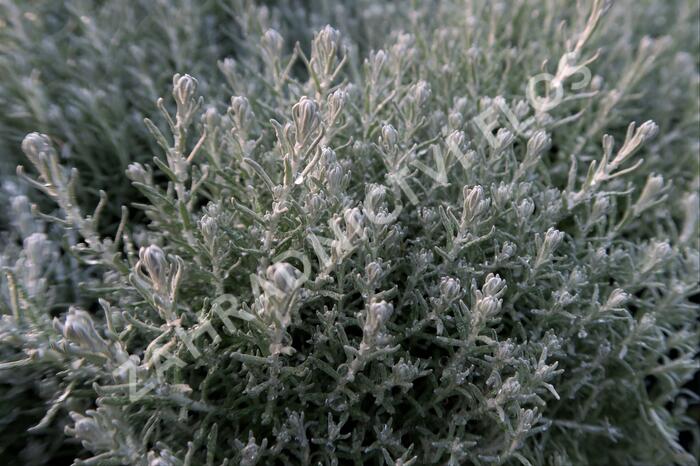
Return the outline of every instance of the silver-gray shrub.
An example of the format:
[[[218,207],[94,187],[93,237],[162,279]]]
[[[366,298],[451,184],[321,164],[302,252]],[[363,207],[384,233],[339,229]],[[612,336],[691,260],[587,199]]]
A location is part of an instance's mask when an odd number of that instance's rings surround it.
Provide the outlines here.
[[[99,214],[110,199],[107,185],[94,212],[75,198],[80,175],[62,163],[51,134],[28,133],[21,146],[32,166],[20,171],[25,181],[54,201],[57,210],[41,214],[15,186],[12,201],[14,226],[3,259],[2,375],[19,385],[34,377],[46,378],[45,417],[25,435],[27,439],[59,427],[83,448],[74,464],[198,465],[255,464],[522,464],[527,465],[698,464],[697,396],[689,384],[698,369],[698,186],[698,46],[697,2],[593,2],[477,2],[372,3],[364,13],[391,25],[380,46],[362,53],[362,36],[322,25],[308,42],[293,45],[279,30],[265,30],[248,42],[245,60],[230,58],[217,63],[229,94],[225,102],[202,98],[202,82],[182,69],[144,126],[156,144],[151,163],[133,161],[125,174],[144,199],[122,208],[121,222],[108,237],[100,231]],[[82,290],[82,301],[58,302],[67,283]],[[550,73],[538,86],[535,100],[527,84],[540,73]]]

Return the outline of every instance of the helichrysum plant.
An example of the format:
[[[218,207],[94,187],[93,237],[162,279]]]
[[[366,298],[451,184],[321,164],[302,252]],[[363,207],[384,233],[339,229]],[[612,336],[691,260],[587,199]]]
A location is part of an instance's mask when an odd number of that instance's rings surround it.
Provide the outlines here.
[[[698,2],[523,1],[513,2],[459,1],[326,3],[271,7],[269,17],[247,10],[259,33],[245,35],[235,55],[186,69],[186,59],[141,125],[151,139],[149,157],[130,161],[121,176],[139,193],[125,206],[111,199],[108,184],[87,204],[79,199],[80,173],[60,156],[63,142],[49,131],[27,133],[20,146],[26,161],[4,185],[11,223],[4,234],[0,366],[3,382],[3,424],[10,425],[31,409],[21,396],[41,380],[41,417],[17,435],[28,445],[16,456],[41,465],[73,444],[76,465],[210,466],[279,464],[496,465],[696,465],[700,451],[696,394],[691,383],[699,368],[699,139]],[[98,222],[109,209],[121,214],[109,229]],[[32,205],[33,190],[41,192],[54,208]],[[128,153],[129,138],[103,141]],[[280,18],[299,18],[296,30],[282,28]]]

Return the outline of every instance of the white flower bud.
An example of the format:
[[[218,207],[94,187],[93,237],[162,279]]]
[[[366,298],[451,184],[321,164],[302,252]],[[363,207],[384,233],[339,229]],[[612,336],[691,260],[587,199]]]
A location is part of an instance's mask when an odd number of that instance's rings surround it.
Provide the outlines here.
[[[605,309],[618,309],[626,303],[629,299],[629,294],[620,288],[616,288],[610,294],[605,305]]]
[[[104,431],[104,430],[93,417],[87,417],[75,412],[71,412],[70,415],[74,422],[73,428],[67,428],[67,431],[72,431],[72,433],[76,438],[80,440],[84,447],[89,448],[98,448],[102,445],[107,444],[110,437],[109,433]]]
[[[498,261],[504,261],[514,256],[517,251],[516,245],[512,242],[506,241],[503,245],[500,252],[497,257]]]
[[[376,52],[372,52],[370,53],[368,61],[370,69],[370,73],[372,82],[377,80],[387,60],[386,54],[383,50],[379,50]]]
[[[458,154],[461,153],[465,140],[465,133],[460,130],[455,130],[450,133],[447,138],[446,142],[448,149]]]
[[[489,296],[500,297],[505,290],[506,284],[505,280],[501,279],[498,274],[489,273],[486,278],[483,286],[482,291],[485,296]]]
[[[312,56],[314,54],[320,58],[322,62],[326,62],[335,55],[340,39],[340,32],[329,25],[326,25],[323,29],[316,34],[312,44]]]
[[[196,95],[198,84],[197,80],[186,73],[183,77],[177,74],[173,78],[173,95],[178,105],[187,105]]]
[[[496,148],[501,150],[507,147],[514,141],[515,137],[513,133],[509,130],[505,128],[501,128],[497,131],[496,138]]]
[[[199,226],[203,236],[206,242],[212,243],[216,237],[218,226],[216,220],[212,217],[206,214],[205,214],[199,222]]]
[[[651,207],[660,200],[660,194],[663,192],[664,182],[663,176],[660,175],[650,174],[641,193],[639,198],[632,209],[635,216],[640,215],[642,212]]]
[[[640,269],[641,274],[649,272],[659,264],[668,259],[672,254],[672,247],[665,241],[663,242],[654,242],[647,248],[644,260]]]
[[[448,116],[448,123],[451,128],[457,128],[461,127],[464,121],[464,118],[461,112],[450,112]]]
[[[240,129],[245,130],[250,127],[255,117],[249,102],[247,98],[242,96],[232,96],[229,111],[233,114],[233,118],[236,124]]]
[[[527,157],[537,157],[541,154],[548,149],[551,144],[551,139],[547,133],[542,130],[537,130],[529,139],[527,145]]]
[[[339,193],[344,179],[345,173],[343,167],[337,162],[331,164],[326,174],[326,186],[330,193],[334,194]]]
[[[87,312],[71,307],[65,321],[63,328],[63,334],[65,339],[77,344],[82,347],[97,353],[107,351],[107,344],[98,333],[94,326],[92,318]]]
[[[372,284],[376,284],[381,277],[383,272],[382,267],[380,263],[375,261],[373,261],[366,265],[365,270],[365,275],[366,273],[368,283]]]
[[[316,131],[320,124],[320,117],[318,111],[318,107],[315,101],[305,96],[303,96],[292,108],[297,144],[302,148]]]
[[[167,288],[168,265],[165,254],[161,248],[156,245],[151,245],[147,247],[142,247],[139,251],[139,265],[145,269],[154,287],[158,291],[165,291]]]
[[[549,228],[545,235],[544,243],[544,247],[551,251],[555,250],[564,238],[564,233],[553,228]]]
[[[307,199],[306,205],[310,213],[318,213],[322,211],[325,205],[325,201],[324,201],[323,197],[317,194],[311,194]]]
[[[324,146],[322,149],[321,159],[321,163],[326,166],[328,166],[337,162],[337,157],[335,151],[328,147]]]
[[[478,300],[476,307],[477,312],[486,318],[489,318],[495,315],[501,310],[502,300],[496,298],[492,296],[484,296],[482,299]]]
[[[359,208],[353,208],[345,210],[344,215],[346,230],[349,239],[361,236],[363,232],[364,222],[364,216]]]
[[[393,312],[393,305],[383,300],[378,302],[372,302],[369,307],[363,329],[364,334],[371,337],[376,335],[383,326],[388,320]]]
[[[411,88],[409,92],[413,99],[419,106],[423,106],[427,101],[431,95],[431,91],[429,86],[426,81],[421,80],[414,84]]]
[[[461,284],[459,279],[448,277],[442,277],[440,284],[440,291],[443,298],[446,302],[452,302],[460,296],[461,290]]]
[[[271,28],[267,30],[264,34],[262,38],[261,43],[264,49],[267,50],[271,57],[278,57],[281,55],[284,44],[284,40],[280,34],[276,30]]]
[[[534,203],[531,198],[526,198],[521,201],[517,208],[518,217],[522,223],[526,222],[534,212],[535,207]]]
[[[392,148],[397,144],[398,138],[398,134],[396,130],[393,126],[389,124],[385,124],[382,128],[381,142],[387,151]]]
[[[37,168],[41,171],[41,167],[45,165],[53,152],[53,148],[50,141],[49,137],[43,134],[35,132],[33,132],[26,135],[21,146],[24,153]]]
[[[141,163],[136,162],[128,165],[126,172],[127,177],[134,182],[138,182],[144,184],[150,184],[150,176]]]
[[[298,270],[287,262],[278,262],[268,267],[266,271],[267,277],[277,289],[284,294],[286,294],[292,291],[296,288],[298,277],[299,279],[300,274]]]
[[[462,222],[465,226],[474,222],[488,207],[489,201],[484,199],[483,188],[478,185],[470,188],[466,185],[463,189],[463,203]]]
[[[509,377],[503,384],[499,390],[498,393],[499,398],[508,398],[519,393],[521,386],[516,377]]]
[[[494,207],[501,209],[505,208],[506,204],[511,200],[513,193],[513,185],[501,182],[496,186],[492,186],[491,190]]]
[[[348,97],[348,95],[346,91],[342,89],[338,89],[331,93],[328,97],[328,108],[331,115],[335,118],[341,111]]]

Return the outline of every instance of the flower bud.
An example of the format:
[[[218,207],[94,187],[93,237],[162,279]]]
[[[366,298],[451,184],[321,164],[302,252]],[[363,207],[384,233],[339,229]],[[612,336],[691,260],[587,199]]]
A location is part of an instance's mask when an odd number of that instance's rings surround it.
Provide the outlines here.
[[[442,277],[440,284],[440,290],[442,298],[447,302],[451,302],[458,298],[460,294],[461,290],[461,285],[459,279],[448,277]]]
[[[346,230],[349,239],[361,236],[363,232],[364,220],[364,216],[359,208],[353,208],[345,210],[344,215]]]
[[[618,309],[626,303],[629,299],[629,294],[619,288],[617,288],[612,291],[607,300],[605,306],[606,309]]]
[[[544,244],[545,247],[552,251],[554,251],[562,241],[564,237],[564,233],[553,228],[549,228],[545,235]]]
[[[492,198],[494,206],[499,209],[503,209],[512,197],[513,193],[513,184],[508,184],[501,182],[496,186],[492,185],[491,192],[492,190]]]
[[[464,119],[463,115],[459,112],[450,112],[448,116],[448,123],[451,128],[458,128],[462,126]]]
[[[323,197],[317,194],[311,194],[307,199],[306,206],[310,213],[318,213],[322,211],[325,205],[325,201],[324,201]]]
[[[537,130],[529,139],[527,145],[527,157],[537,157],[549,148],[551,144],[551,139],[547,133],[542,130]]]
[[[104,430],[93,417],[84,416],[76,412],[71,412],[70,415],[74,422],[73,428],[67,428],[76,438],[80,440],[84,447],[89,448],[99,448],[99,446],[105,444],[110,437],[109,433],[104,431]]]
[[[638,130],[642,138],[643,142],[652,139],[658,132],[659,128],[657,124],[652,120],[648,120],[641,125]]]
[[[335,151],[328,147],[325,146],[322,148],[321,161],[322,164],[327,166],[336,162],[337,161],[337,157]]]
[[[368,336],[375,336],[388,320],[393,312],[393,305],[383,300],[378,302],[376,301],[372,302],[369,307],[363,329],[363,332]]]
[[[284,40],[280,34],[275,29],[269,28],[264,34],[262,38],[261,43],[264,49],[269,53],[271,57],[278,57],[281,55],[284,44]]]
[[[287,262],[278,262],[268,267],[266,271],[267,278],[271,281],[276,288],[283,293],[286,294],[294,290],[298,278],[300,274],[298,270]]]
[[[531,198],[526,198],[521,201],[517,208],[518,217],[523,223],[527,222],[527,221],[534,212],[535,207],[534,203]]]
[[[381,277],[383,272],[381,264],[379,262],[373,261],[366,265],[365,270],[365,275],[366,273],[368,283],[372,284],[376,284]]]
[[[128,165],[126,172],[127,177],[134,182],[138,182],[144,184],[149,184],[150,180],[150,176],[143,166],[140,163],[136,162]]]
[[[163,291],[167,289],[167,283],[168,265],[165,254],[161,248],[156,245],[149,245],[151,246],[139,248],[139,265],[145,268],[152,283],[157,291]]]
[[[448,148],[455,153],[460,154],[464,145],[465,139],[465,133],[460,130],[455,130],[450,133],[447,138],[446,143]]]
[[[502,300],[496,298],[492,296],[485,296],[477,302],[476,308],[478,312],[486,318],[492,317],[500,311],[502,303]]]
[[[304,96],[292,107],[292,111],[296,133],[296,141],[299,146],[303,147],[311,136],[318,128],[320,124],[320,117],[318,113],[318,107],[315,101],[305,96]]]
[[[498,274],[489,273],[486,278],[485,282],[482,288],[483,295],[490,296],[500,297],[505,290],[506,284],[505,280],[501,279]]]
[[[462,221],[467,225],[472,223],[488,208],[489,201],[485,200],[482,186],[478,185],[470,188],[466,185],[463,189],[463,204]]]
[[[517,250],[516,246],[513,242],[506,241],[503,245],[500,252],[497,257],[498,261],[504,261],[514,256]]]
[[[496,148],[500,150],[505,148],[513,142],[515,138],[514,134],[509,130],[505,128],[501,128],[497,131],[496,138]]]
[[[49,137],[43,134],[35,132],[33,132],[26,135],[22,142],[21,146],[24,153],[37,168],[41,171],[40,167],[46,164],[50,156],[54,150],[51,144]]]
[[[664,181],[663,176],[660,175],[650,174],[642,191],[639,198],[632,209],[635,216],[639,215],[644,211],[655,204],[659,199],[664,186]]]
[[[430,96],[431,92],[429,85],[425,81],[421,80],[412,86],[409,92],[413,99],[417,105],[422,106],[426,103]]]
[[[381,144],[382,143],[386,149],[390,149],[394,147],[397,143],[398,139],[398,134],[396,130],[393,126],[389,124],[385,124],[382,128]]]
[[[91,316],[87,312],[71,307],[65,321],[63,328],[63,334],[65,339],[77,344],[82,347],[97,353],[107,350],[107,344],[101,337],[96,330]]]
[[[335,58],[335,54],[340,41],[340,32],[329,25],[326,25],[322,30],[317,33],[312,43],[312,57],[317,57],[324,64]]]
[[[376,52],[371,52],[368,61],[370,69],[371,82],[375,82],[378,78],[387,60],[386,54],[383,50],[379,50]]]
[[[329,112],[334,119],[341,112],[346,100],[347,100],[348,96],[346,91],[342,89],[338,89],[332,93],[328,97],[328,106]]]
[[[199,222],[199,226],[203,236],[206,242],[211,244],[216,237],[218,226],[216,220],[212,217],[206,214],[205,214]]]
[[[178,105],[185,105],[191,101],[196,95],[198,84],[197,80],[188,74],[181,76],[179,74],[175,74],[173,78],[173,95]]]
[[[335,194],[339,192],[341,188],[344,177],[344,169],[338,162],[331,164],[331,165],[326,174],[326,186],[331,194]]]
[[[235,123],[240,129],[245,130],[250,127],[254,119],[254,114],[247,98],[242,96],[234,96],[231,98],[230,111],[233,115]]]

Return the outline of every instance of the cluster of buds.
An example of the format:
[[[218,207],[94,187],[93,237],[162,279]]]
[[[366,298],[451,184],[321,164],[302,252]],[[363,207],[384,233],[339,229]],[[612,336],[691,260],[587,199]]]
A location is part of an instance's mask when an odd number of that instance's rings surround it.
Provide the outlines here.
[[[506,290],[506,282],[497,275],[490,273],[487,276],[481,290],[477,289],[474,281],[472,285],[473,300],[470,319],[471,333],[470,338],[475,339],[478,335],[482,328],[490,322],[497,320],[497,316],[500,312],[502,307],[502,297]]]

